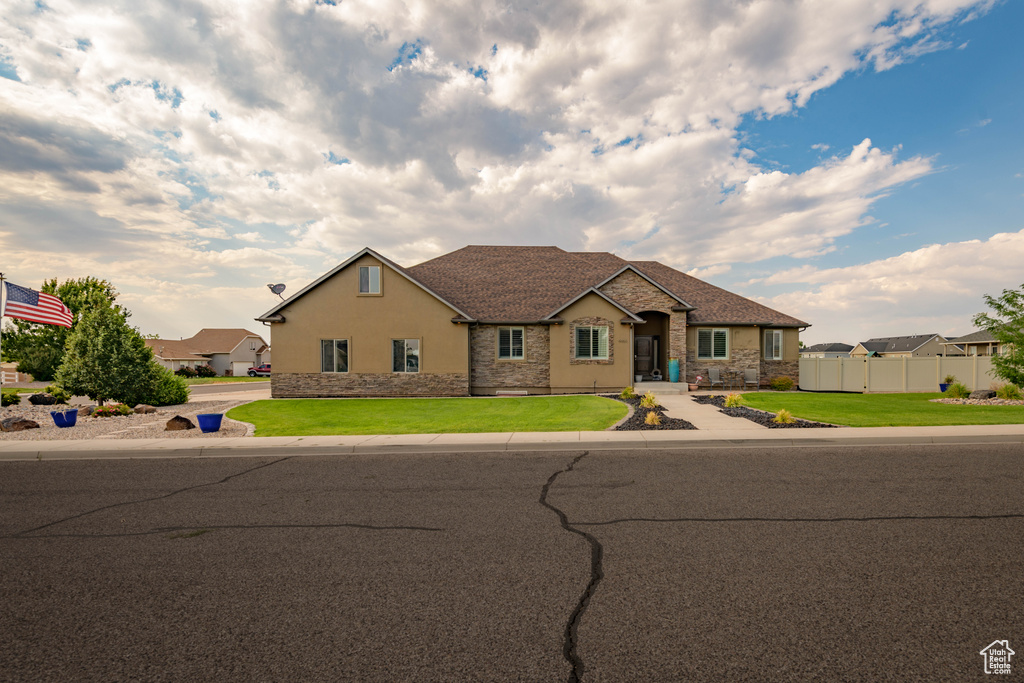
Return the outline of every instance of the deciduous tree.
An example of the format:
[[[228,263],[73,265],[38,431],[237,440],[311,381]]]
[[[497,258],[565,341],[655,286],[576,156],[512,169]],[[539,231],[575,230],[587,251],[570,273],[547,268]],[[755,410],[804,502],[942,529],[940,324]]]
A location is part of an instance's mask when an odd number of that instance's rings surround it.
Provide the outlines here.
[[[989,330],[1001,344],[1000,354],[993,357],[994,370],[998,376],[1020,387],[1024,387],[1024,284],[1018,289],[1004,289],[1002,295],[998,297],[984,295],[984,299],[991,312],[977,314],[972,321],[977,326]]]

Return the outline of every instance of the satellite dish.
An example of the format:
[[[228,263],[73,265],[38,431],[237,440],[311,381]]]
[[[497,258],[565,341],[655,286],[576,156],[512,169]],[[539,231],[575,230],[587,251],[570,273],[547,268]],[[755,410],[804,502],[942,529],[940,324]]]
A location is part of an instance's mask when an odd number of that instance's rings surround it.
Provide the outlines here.
[[[283,292],[286,288],[286,285],[282,283],[276,284],[267,284],[267,286],[273,293],[277,295],[283,300],[283,296],[281,296]]]

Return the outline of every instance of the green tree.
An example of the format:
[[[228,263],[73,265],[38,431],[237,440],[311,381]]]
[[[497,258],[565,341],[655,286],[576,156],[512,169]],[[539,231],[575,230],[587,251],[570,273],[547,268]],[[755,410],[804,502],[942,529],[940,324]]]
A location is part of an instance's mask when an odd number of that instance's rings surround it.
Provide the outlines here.
[[[1024,386],[1024,284],[1018,289],[1004,289],[1002,295],[998,297],[984,295],[985,304],[993,311],[975,315],[973,321],[976,326],[987,329],[1003,345],[999,356],[993,356],[993,364],[996,374],[1005,380],[1019,386]]]
[[[11,319],[3,331],[2,345],[3,359],[18,362],[20,371],[31,374],[36,381],[52,381],[62,360],[65,345],[68,338],[86,312],[97,307],[121,309],[114,302],[119,293],[109,281],[90,277],[67,280],[58,286],[56,278],[44,282],[40,290],[57,297],[68,307],[74,317],[71,329],[61,326],[40,324],[18,319]]]
[[[188,391],[183,379],[174,376],[159,365],[139,332],[127,323],[127,312],[111,307],[98,307],[86,312],[67,340],[63,361],[56,373],[56,384],[74,394],[86,395],[102,404],[110,399],[132,406],[142,403],[161,404],[187,401]]]

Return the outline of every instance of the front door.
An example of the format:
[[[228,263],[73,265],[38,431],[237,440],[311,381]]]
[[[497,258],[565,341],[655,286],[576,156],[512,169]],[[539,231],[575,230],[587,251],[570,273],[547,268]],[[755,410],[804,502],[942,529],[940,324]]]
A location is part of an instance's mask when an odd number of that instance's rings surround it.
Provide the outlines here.
[[[640,375],[649,376],[653,368],[653,336],[635,336],[635,366],[634,375]]]

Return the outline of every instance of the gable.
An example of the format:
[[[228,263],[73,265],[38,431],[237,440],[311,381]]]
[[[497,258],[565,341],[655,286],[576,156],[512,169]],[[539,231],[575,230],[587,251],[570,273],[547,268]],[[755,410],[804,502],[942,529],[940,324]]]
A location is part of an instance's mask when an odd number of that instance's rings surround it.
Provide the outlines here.
[[[669,314],[673,308],[681,305],[679,301],[654,284],[630,267],[599,287],[599,290],[624,306],[634,313],[638,313],[642,311],[658,311]]]

